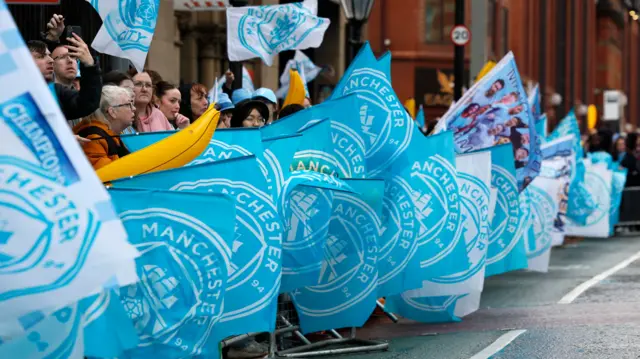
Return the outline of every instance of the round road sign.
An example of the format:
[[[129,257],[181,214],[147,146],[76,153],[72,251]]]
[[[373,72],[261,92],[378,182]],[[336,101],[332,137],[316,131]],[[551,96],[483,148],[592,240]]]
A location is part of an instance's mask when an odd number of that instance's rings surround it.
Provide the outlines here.
[[[463,46],[467,45],[471,38],[471,34],[468,28],[464,25],[457,25],[452,28],[450,35],[451,40],[455,45],[459,46]]]

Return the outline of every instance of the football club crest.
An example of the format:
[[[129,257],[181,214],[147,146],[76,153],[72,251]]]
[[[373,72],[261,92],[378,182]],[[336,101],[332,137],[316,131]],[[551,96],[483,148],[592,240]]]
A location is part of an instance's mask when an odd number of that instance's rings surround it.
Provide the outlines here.
[[[419,227],[415,214],[416,213],[412,195],[413,190],[410,184],[399,175],[385,181],[385,192],[383,204],[382,222],[385,226],[383,234],[380,239],[378,266],[380,276],[378,294],[384,296],[401,293],[409,287],[418,287],[421,283],[421,278],[414,281],[416,283],[407,283],[409,280],[395,280],[405,269],[415,254],[418,245],[417,238]]]
[[[366,154],[368,171],[370,171],[370,177],[380,173],[401,155],[408,148],[415,126],[409,126],[410,122],[407,113],[397,97],[387,76],[383,71],[368,67],[364,67],[353,70],[347,78],[342,80],[344,84],[342,95],[357,93],[360,98],[364,100],[360,108],[360,128],[367,150]]]
[[[596,204],[597,204],[595,210],[587,217],[586,226],[593,225],[600,222],[603,218],[609,214],[609,207],[602,204],[609,204],[610,202],[611,191],[605,180],[597,173],[589,168],[585,174],[585,179],[584,183],[586,188]]]
[[[333,209],[324,254],[324,258],[315,285],[301,288],[293,292],[292,296],[301,320],[301,326],[305,332],[310,332],[327,329],[362,325],[373,309],[375,302],[375,290],[378,284],[377,257],[377,241],[380,231],[379,211],[382,203],[383,185],[382,181],[368,181],[374,192],[368,194],[376,200],[369,204],[354,194],[338,192],[334,194]]]
[[[498,262],[509,254],[518,241],[517,234],[520,225],[519,220],[520,216],[517,185],[514,176],[502,166],[492,165],[492,185],[498,189],[496,206],[491,235],[489,241],[489,247],[487,255],[487,265]]]
[[[282,51],[294,49],[302,49],[312,47],[318,47],[322,41],[324,34],[330,23],[328,19],[317,17],[317,1],[308,0],[303,2],[279,5],[265,6],[254,6],[243,8],[229,9],[227,13],[228,30],[229,56],[232,61],[238,61],[254,57],[260,57],[267,65],[271,65],[273,57]],[[236,46],[242,46],[237,50]]]
[[[219,195],[119,189],[111,189],[110,193],[131,241],[141,253],[135,264],[141,282],[120,289],[120,299],[125,310],[137,330],[140,342],[135,351],[142,355],[156,352],[160,346],[170,348],[183,354],[196,355],[209,353],[213,348],[206,346],[214,325],[220,320],[225,310],[224,295],[229,286],[229,278],[235,269],[231,259],[233,247],[229,245],[231,232],[234,207],[231,197]],[[215,205],[222,213],[211,214],[204,211],[204,204]]]
[[[536,180],[528,188],[527,193],[530,200],[531,217],[533,224],[533,238],[529,237],[526,242],[527,250],[527,257],[531,259],[539,256],[550,249],[552,244],[552,238],[553,224],[558,210],[556,202],[546,191],[538,187],[539,181],[551,181],[546,178],[541,178]]]
[[[248,183],[216,178],[218,179],[205,179],[193,182],[181,182],[170,189],[174,191],[190,191],[223,193],[232,196],[236,201],[236,225],[235,236],[232,246],[232,262],[228,282],[227,293],[237,293],[232,301],[226,304],[224,315],[221,321],[226,322],[242,319],[257,311],[264,309],[271,304],[278,292],[280,283],[282,242],[282,227],[275,207],[269,196]],[[268,323],[269,327],[275,324]]]
[[[435,283],[444,284],[451,284],[463,282],[471,278],[484,269],[487,248],[490,231],[488,216],[489,202],[489,188],[480,180],[476,177],[462,172],[458,172],[458,180],[460,184],[460,194],[462,226],[462,235],[465,241],[467,252],[470,262],[470,266],[468,270],[453,275],[435,278],[430,280]]]
[[[0,341],[0,357],[7,358],[61,358],[82,357],[83,351],[82,335],[83,325],[81,320],[82,316],[77,305],[72,305],[61,308],[46,316],[41,317],[42,313],[34,312],[30,322],[24,327],[25,331],[24,335],[12,338],[7,341]]]
[[[32,164],[13,157],[0,156],[0,245],[0,276],[2,280],[0,288],[0,303],[39,293],[44,293],[65,287],[77,276],[80,269],[84,267],[101,225],[96,215],[92,210],[82,207],[66,187],[59,184],[56,174]]]
[[[137,50],[147,53],[149,49],[155,28],[159,9],[159,0],[118,0],[118,6],[109,11],[103,21],[104,27],[111,38],[118,45],[122,51]],[[100,9],[98,0],[91,2],[95,9]]]
[[[457,173],[452,164],[440,155],[434,155],[423,161],[413,163],[411,167],[411,177],[418,180],[425,186],[421,189],[413,188],[412,196],[416,211],[416,217],[420,224],[418,235],[419,246],[428,246],[428,252],[434,255],[420,259],[420,267],[425,268],[435,264],[452,252],[460,239],[460,231],[462,230],[460,212],[459,188],[456,179]]]

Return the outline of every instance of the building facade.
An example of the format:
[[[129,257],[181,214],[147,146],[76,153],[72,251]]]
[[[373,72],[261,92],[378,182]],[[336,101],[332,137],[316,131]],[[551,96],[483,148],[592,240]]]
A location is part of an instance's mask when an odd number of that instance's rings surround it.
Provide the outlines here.
[[[574,107],[580,121],[585,122],[586,105],[595,104],[601,115],[603,108],[603,94],[608,90],[619,90],[627,100],[620,117],[620,128],[627,124],[636,127],[640,116],[640,85],[638,81],[638,68],[640,39],[637,21],[628,12],[635,4],[628,0],[485,0],[486,18],[486,33],[471,35],[486,37],[486,59],[497,60],[512,50],[526,86],[537,84],[543,89],[543,102],[552,126],[565,116]],[[417,104],[423,104],[427,118],[440,117],[453,101],[453,47],[449,35],[454,24],[455,0],[404,0],[401,6],[393,0],[376,0],[368,25],[367,35],[374,51],[379,54],[389,50],[393,53],[392,76],[395,89],[401,99],[415,98]],[[470,46],[466,46],[465,85],[477,74],[469,74]],[[466,24],[470,29],[474,16],[471,9],[471,0],[466,0]]]

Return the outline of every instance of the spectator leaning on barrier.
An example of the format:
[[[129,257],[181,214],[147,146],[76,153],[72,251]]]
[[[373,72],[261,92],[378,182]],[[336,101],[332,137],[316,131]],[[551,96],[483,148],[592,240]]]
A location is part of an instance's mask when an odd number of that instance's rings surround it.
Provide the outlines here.
[[[121,157],[125,156],[130,153],[119,138],[119,134],[133,123],[135,106],[132,100],[132,95],[129,90],[116,86],[108,85],[103,87],[100,108],[93,114],[82,120],[79,124],[74,127],[74,133],[91,141],[91,142],[83,146],[83,151],[93,166],[96,170],[107,165]]]

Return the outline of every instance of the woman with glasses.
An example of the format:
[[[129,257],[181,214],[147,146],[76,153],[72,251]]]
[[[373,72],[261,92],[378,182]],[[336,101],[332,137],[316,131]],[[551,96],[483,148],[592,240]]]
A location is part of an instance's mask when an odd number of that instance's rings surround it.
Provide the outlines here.
[[[175,130],[169,122],[163,113],[153,105],[154,91],[154,85],[148,72],[135,73],[132,77],[135,97],[135,112],[136,118],[135,123],[135,127],[138,132],[147,132],[166,131]]]
[[[231,127],[236,128],[245,127],[243,128],[257,127],[261,127],[265,125],[266,121],[269,117],[269,110],[266,104],[258,100],[250,100],[241,104],[235,109],[231,122]]]
[[[124,88],[117,86],[108,85],[103,87],[102,92],[99,109],[89,116],[82,120],[79,124],[74,127],[74,133],[91,141],[83,146],[83,151],[93,166],[96,170],[130,153],[119,138],[119,134],[134,122],[134,116],[135,106],[132,100],[132,95],[130,91]]]

